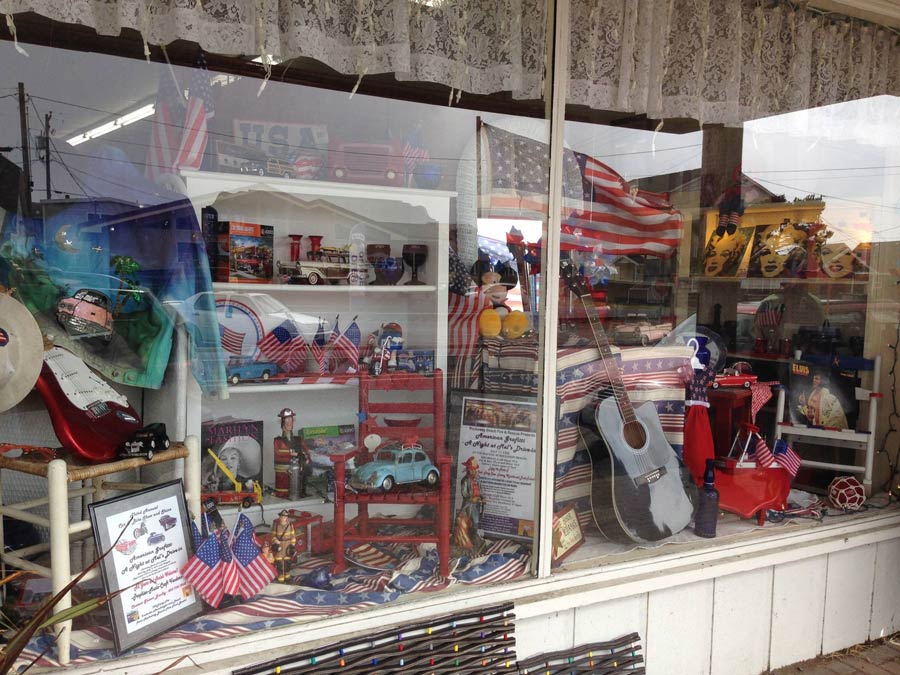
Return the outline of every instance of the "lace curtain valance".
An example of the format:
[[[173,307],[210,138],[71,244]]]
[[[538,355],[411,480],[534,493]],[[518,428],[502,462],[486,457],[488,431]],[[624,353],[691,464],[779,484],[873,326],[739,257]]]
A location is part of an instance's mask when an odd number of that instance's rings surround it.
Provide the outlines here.
[[[571,52],[569,102],[602,109],[647,115],[652,118],[690,117],[705,122],[739,123],[748,119],[882,94],[900,95],[900,37],[889,29],[847,19],[838,20],[781,3],[773,5],[753,0],[571,0]],[[359,75],[393,72],[401,79],[442,83],[460,91],[482,94],[508,90],[521,99],[541,97],[545,55],[545,4],[543,0],[433,0],[429,3],[412,0],[67,0],[0,0],[0,12],[11,15],[28,10],[59,21],[90,26],[102,34],[118,34],[122,28],[136,29],[149,44],[167,44],[179,38],[196,42],[207,51],[227,54],[272,55],[281,60],[299,56],[314,58],[342,73]]]

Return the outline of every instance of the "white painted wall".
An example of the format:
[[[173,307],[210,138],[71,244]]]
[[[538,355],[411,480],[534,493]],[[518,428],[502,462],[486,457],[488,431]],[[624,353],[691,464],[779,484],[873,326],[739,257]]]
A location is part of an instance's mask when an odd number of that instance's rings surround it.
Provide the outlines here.
[[[900,561],[900,539],[888,539],[776,565],[766,566],[570,609],[517,620],[517,654],[522,658],[597,641],[609,640],[634,631],[640,634],[648,675],[755,675],[900,631],[900,583],[896,582]]]

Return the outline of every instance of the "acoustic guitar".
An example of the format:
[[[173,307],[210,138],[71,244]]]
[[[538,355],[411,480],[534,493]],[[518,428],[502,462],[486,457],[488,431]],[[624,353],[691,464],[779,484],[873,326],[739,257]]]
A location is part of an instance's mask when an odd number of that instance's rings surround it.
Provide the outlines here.
[[[688,492],[695,489],[689,475],[665,437],[654,402],[648,401],[635,408],[628,397],[618,364],[615,360],[589,291],[571,261],[563,260],[561,266],[562,276],[569,290],[581,300],[610,383],[612,394],[600,402],[595,411],[584,410],[579,421],[579,432],[587,447],[592,464],[591,505],[594,521],[604,536],[615,541],[643,543],[658,541],[679,532],[689,524],[693,516],[694,505]]]
[[[81,358],[61,347],[53,347],[44,353],[44,362],[35,387],[43,399],[49,413],[53,428],[62,446],[74,454],[90,462],[98,463],[116,459],[119,450],[142,426],[139,415],[124,396],[115,391],[108,383],[90,369]]]

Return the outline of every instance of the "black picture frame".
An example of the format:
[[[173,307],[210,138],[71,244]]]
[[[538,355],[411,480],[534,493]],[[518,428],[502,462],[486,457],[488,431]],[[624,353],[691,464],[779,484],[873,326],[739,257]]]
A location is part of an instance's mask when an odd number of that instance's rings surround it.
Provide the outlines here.
[[[488,414],[495,412],[503,418],[484,423],[484,436],[502,434],[503,439],[496,439],[497,448],[479,450],[475,455],[481,467],[479,481],[485,501],[485,508],[480,527],[487,535],[524,540],[533,540],[536,515],[534,484],[537,468],[538,430],[541,424],[536,397],[478,392],[473,390],[451,389],[448,393],[448,420],[447,447],[452,459],[451,472],[451,512],[455,514],[460,506],[460,482],[465,470],[461,465],[473,451],[462,446],[467,442],[462,436],[471,434],[474,424],[466,422],[466,403],[484,407]],[[519,425],[526,418],[526,423]]]
[[[100,564],[104,592],[108,594],[121,592],[108,603],[116,654],[120,654],[171,628],[199,615],[203,610],[203,603],[180,573],[192,553],[192,542],[182,480],[178,479],[95,503],[89,505],[90,518],[98,555],[110,551]]]

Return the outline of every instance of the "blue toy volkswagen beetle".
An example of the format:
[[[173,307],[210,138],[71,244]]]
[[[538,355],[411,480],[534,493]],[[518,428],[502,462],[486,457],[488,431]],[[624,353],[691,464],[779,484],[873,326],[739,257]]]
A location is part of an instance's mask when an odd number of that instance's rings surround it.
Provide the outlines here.
[[[438,469],[430,460],[418,442],[414,442],[401,445],[392,444],[376,450],[373,460],[362,465],[352,472],[349,483],[351,488],[369,491],[378,490],[389,493],[396,485],[412,483],[423,483],[428,486],[435,486],[438,482],[440,474]]]

